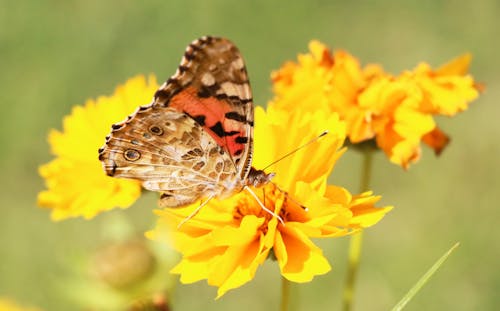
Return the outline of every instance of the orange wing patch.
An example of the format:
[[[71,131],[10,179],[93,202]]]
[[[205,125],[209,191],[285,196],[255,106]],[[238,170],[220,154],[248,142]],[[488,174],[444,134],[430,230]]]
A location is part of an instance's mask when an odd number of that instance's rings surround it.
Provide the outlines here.
[[[244,117],[233,111],[232,105],[225,100],[219,99],[212,97],[203,98],[198,96],[198,91],[193,87],[189,87],[174,96],[170,101],[169,106],[187,114],[202,126],[214,139],[219,145],[225,147],[231,156],[239,156],[244,150],[246,145],[249,141],[247,134],[247,126]]]

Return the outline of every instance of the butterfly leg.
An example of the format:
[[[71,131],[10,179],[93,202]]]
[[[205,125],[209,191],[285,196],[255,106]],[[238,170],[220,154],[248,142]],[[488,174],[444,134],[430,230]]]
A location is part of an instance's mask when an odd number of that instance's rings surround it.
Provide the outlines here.
[[[247,186],[244,187],[244,188],[247,192],[251,194],[258,203],[263,210],[270,214],[274,217],[278,219],[284,226],[285,224],[282,218],[278,215],[273,212],[266,207],[264,205],[253,191]]]
[[[177,227],[178,230],[184,223],[185,223],[191,219],[198,214],[198,213],[201,209],[203,207],[213,198],[216,196],[214,195],[210,195],[207,199],[200,204],[195,210],[182,221],[181,222]]]

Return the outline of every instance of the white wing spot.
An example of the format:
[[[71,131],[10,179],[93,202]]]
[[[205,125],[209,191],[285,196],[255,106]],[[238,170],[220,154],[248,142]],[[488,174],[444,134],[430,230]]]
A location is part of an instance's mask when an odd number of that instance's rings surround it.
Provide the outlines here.
[[[229,96],[237,96],[243,99],[249,99],[248,94],[248,89],[247,85],[243,85],[237,84],[230,82],[225,82],[220,85],[220,90],[223,92],[216,92],[219,93],[224,93],[228,95]]]
[[[241,69],[245,67],[244,63],[242,58],[237,58],[233,61],[232,65],[237,69]]]
[[[214,76],[210,73],[206,72],[206,74],[205,72],[201,78],[201,82],[206,86],[210,86],[215,84],[215,80]]]

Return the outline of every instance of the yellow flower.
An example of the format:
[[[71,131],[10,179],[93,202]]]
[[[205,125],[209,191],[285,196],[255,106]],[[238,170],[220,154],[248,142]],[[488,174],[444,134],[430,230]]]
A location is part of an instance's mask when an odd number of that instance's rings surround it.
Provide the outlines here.
[[[32,307],[22,307],[13,301],[9,299],[0,297],[0,311],[39,311],[40,309]]]
[[[362,68],[358,60],[344,51],[337,51],[332,54],[326,46],[316,41],[312,41],[309,46],[311,53],[299,55],[297,63],[288,62],[279,70],[273,74],[274,89],[275,97],[271,103],[283,109],[293,109],[297,103],[326,113],[335,112],[347,123],[347,135],[351,143],[355,144],[375,139],[378,147],[384,151],[391,161],[405,168],[419,159],[421,142],[425,143],[439,154],[450,140],[437,126],[434,119],[435,115],[452,116],[467,109],[469,103],[478,97],[479,85],[475,84],[473,78],[467,74],[471,56],[466,54],[434,70],[427,64],[421,63],[413,71],[406,71],[398,76],[391,76],[379,66],[372,63]]]
[[[168,241],[183,255],[182,261],[171,271],[179,275],[182,283],[191,283],[205,279],[210,285],[218,287],[218,298],[229,290],[250,282],[257,269],[272,252],[277,261],[282,275],[289,280],[296,282],[309,282],[314,276],[327,273],[331,268],[321,249],[312,242],[311,238],[337,237],[349,234],[361,228],[369,227],[379,221],[391,208],[375,208],[374,204],[380,199],[369,192],[354,196],[343,188],[326,184],[337,158],[344,152],[340,149],[345,137],[345,126],[336,115],[307,109],[281,110],[271,105],[266,112],[258,106],[255,117],[255,151],[253,164],[257,168],[263,168],[277,158],[310,140],[325,130],[330,132],[320,140],[312,144],[272,166],[271,170],[277,173],[273,181],[262,188],[253,189],[260,201],[283,219],[284,225],[262,209],[257,201],[245,191],[221,201],[213,199],[194,217],[177,229],[177,225],[185,219],[200,203],[181,208],[157,210],[156,214],[160,217],[156,229],[146,234],[149,238]]]
[[[63,123],[63,131],[52,130],[49,134],[49,141],[52,151],[56,158],[50,162],[41,166],[38,171],[44,179],[48,189],[39,193],[38,202],[40,206],[52,209],[52,219],[57,220],[82,216],[88,219],[101,212],[117,207],[125,208],[131,205],[140,195],[141,187],[139,181],[113,178],[106,176],[98,159],[98,149],[103,145],[105,136],[110,132],[111,125],[125,118],[130,114],[140,105],[150,102],[153,94],[158,87],[155,77],[151,76],[148,80],[143,76],[138,76],[128,80],[124,85],[118,87],[113,95],[100,97],[95,100],[89,100],[82,106],[75,106],[70,115],[65,117]]]

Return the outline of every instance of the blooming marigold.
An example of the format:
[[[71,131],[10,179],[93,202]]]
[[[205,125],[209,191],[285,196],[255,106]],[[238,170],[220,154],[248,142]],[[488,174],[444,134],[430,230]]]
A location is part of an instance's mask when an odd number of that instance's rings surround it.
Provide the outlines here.
[[[326,46],[317,41],[312,41],[309,46],[310,53],[298,55],[298,62],[286,62],[273,76],[275,98],[273,104],[284,109],[291,109],[297,105],[297,99],[301,99],[299,104],[309,103],[309,108],[321,110],[325,112],[337,112],[347,124],[347,135],[351,143],[355,144],[375,139],[378,147],[384,151],[392,162],[405,168],[419,159],[421,142],[425,143],[439,154],[449,141],[448,137],[438,128],[434,119],[435,115],[452,116],[467,109],[469,103],[478,97],[478,86],[467,72],[471,56],[466,54],[434,70],[428,64],[422,63],[412,70],[404,72],[397,77],[384,72],[380,66],[372,64],[362,67],[357,59],[344,51],[337,51],[332,54]]]
[[[229,290],[249,282],[254,276],[256,270],[272,252],[276,258],[282,275],[289,280],[296,282],[308,282],[315,276],[328,272],[331,268],[321,249],[312,242],[310,238],[339,237],[376,224],[391,207],[377,208],[373,205],[380,199],[369,192],[354,196],[343,188],[327,184],[327,179],[343,150],[339,150],[345,138],[345,125],[336,114],[325,114],[319,111],[300,109],[288,111],[277,109],[271,105],[266,112],[258,106],[255,116],[255,140],[254,166],[261,169],[287,152],[307,142],[325,130],[330,133],[319,141],[271,166],[276,173],[275,180],[260,189],[254,189],[260,201],[282,218],[284,224],[264,211],[256,200],[245,191],[221,201],[213,199],[194,217],[177,229],[176,228],[200,203],[181,208],[157,210],[156,214],[160,217],[156,229],[146,234],[153,239],[164,239],[173,245],[183,256],[182,260],[171,272],[180,275],[181,282],[189,284],[206,278],[209,285],[218,286],[218,298]]]
[[[91,218],[101,212],[117,207],[125,208],[131,205],[140,196],[141,188],[139,181],[113,178],[106,176],[97,157],[97,150],[102,146],[104,137],[109,133],[110,127],[117,120],[124,119],[142,103],[148,103],[158,86],[155,77],[151,76],[148,80],[143,76],[138,76],[128,80],[124,85],[118,87],[113,95],[100,97],[95,100],[89,100],[82,106],[76,106],[70,115],[65,117],[63,123],[63,131],[52,130],[49,134],[49,140],[55,159],[39,168],[40,175],[44,178],[48,189],[39,193],[37,202],[40,206],[52,209],[52,219],[57,220],[80,216]]]

